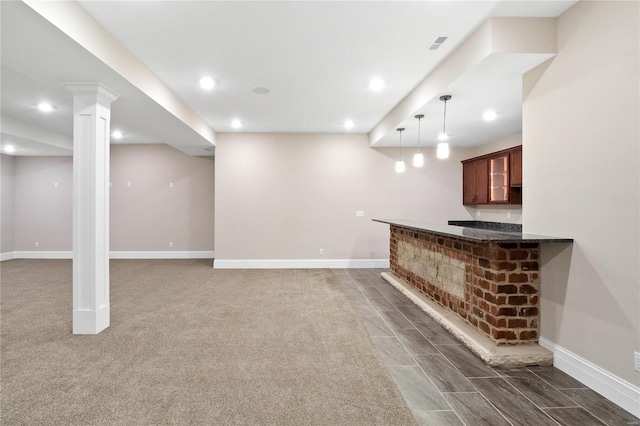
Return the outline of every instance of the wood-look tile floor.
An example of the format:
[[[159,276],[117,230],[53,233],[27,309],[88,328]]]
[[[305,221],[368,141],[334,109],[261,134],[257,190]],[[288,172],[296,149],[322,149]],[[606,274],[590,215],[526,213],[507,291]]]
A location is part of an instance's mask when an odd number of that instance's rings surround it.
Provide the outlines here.
[[[478,425],[495,426],[505,425],[524,426],[562,425],[573,426],[608,425],[613,426],[640,425],[640,420],[556,368],[541,366],[513,368],[493,368],[486,365],[429,316],[418,308],[408,299],[380,277],[381,269],[335,269],[333,273],[350,301],[372,341],[381,363],[387,367],[418,424],[439,426],[458,425],[474,426]]]

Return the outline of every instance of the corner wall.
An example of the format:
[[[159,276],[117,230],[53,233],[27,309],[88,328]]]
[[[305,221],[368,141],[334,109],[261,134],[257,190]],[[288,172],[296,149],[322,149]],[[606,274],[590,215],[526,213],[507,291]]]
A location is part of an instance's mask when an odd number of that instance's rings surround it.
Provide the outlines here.
[[[596,389],[600,392],[628,393],[628,398],[620,397],[617,402],[638,414],[640,410],[640,374],[633,369],[633,351],[640,351],[640,237],[639,66],[640,12],[638,2],[611,2],[581,1],[558,18],[558,53],[556,57],[526,74],[524,79],[523,124],[524,228],[526,232],[575,238],[573,246],[543,246],[541,252],[541,336],[558,352],[569,351],[569,361],[564,367],[581,380],[598,380],[592,373],[602,374],[603,385]],[[589,362],[596,366],[589,371]]]
[[[1,176],[0,199],[0,253],[14,252],[14,178],[15,160],[13,156],[5,155],[0,155],[0,168]]]
[[[322,264],[331,260],[387,260],[389,256],[389,225],[373,222],[372,218],[404,218],[444,224],[449,220],[470,217],[462,205],[462,159],[473,155],[471,149],[452,150],[451,156],[447,161],[436,160],[434,150],[425,150],[425,167],[415,170],[409,163],[405,174],[395,174],[394,165],[399,153],[397,149],[370,149],[365,134],[218,134],[216,153],[216,265],[229,266],[234,262],[243,267],[276,265],[280,267],[302,265],[301,260],[312,260]],[[404,149],[403,158],[410,163],[412,149]],[[365,211],[365,218],[356,218],[356,211]],[[261,263],[257,260],[268,260],[272,262]]]

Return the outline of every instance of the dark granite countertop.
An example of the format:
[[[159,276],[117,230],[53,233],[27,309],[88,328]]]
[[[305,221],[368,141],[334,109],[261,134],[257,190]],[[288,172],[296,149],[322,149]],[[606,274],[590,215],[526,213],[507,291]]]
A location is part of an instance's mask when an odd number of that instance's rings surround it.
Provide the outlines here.
[[[514,243],[526,242],[537,243],[572,243],[574,239],[515,232],[509,232],[472,228],[450,225],[434,224],[416,221],[400,219],[373,219],[373,221],[406,228],[429,232],[440,235],[454,237],[470,241],[477,242]]]
[[[449,220],[448,225],[462,226],[463,227],[481,229],[497,231],[506,232],[513,232],[522,233],[522,225],[520,224],[497,222],[478,221],[470,220]]]

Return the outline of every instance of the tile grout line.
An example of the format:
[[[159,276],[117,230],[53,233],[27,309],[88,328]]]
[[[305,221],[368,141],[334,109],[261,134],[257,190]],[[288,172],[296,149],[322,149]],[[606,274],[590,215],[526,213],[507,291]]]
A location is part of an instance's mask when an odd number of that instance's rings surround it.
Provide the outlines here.
[[[444,395],[438,388],[431,378],[424,370],[417,361],[413,354],[410,352],[408,350],[404,344],[398,337],[394,329],[393,331],[382,315],[381,317],[384,323],[385,322],[393,334],[400,344],[413,360],[416,365],[433,386],[438,393],[441,397],[452,410],[428,410],[431,411],[453,411],[457,418],[461,421],[464,426],[468,424],[462,419],[458,413]],[[396,311],[407,319],[415,328],[415,324],[400,311],[396,307]],[[387,301],[391,302],[384,294],[383,295]],[[415,329],[422,335],[417,328]],[[367,297],[366,293],[364,297]],[[427,340],[426,337],[422,336]]]
[[[418,331],[425,339],[430,342],[438,352],[451,366],[467,380],[476,391],[468,393],[477,393],[483,397],[491,407],[493,407],[496,411],[496,412],[500,414],[508,424],[513,426],[513,423],[492,403],[486,397],[482,392],[480,392],[478,388],[450,361],[447,356],[440,351],[437,346],[430,341],[427,337],[423,335],[417,327],[416,328]],[[423,372],[428,379],[429,379],[436,389],[445,400],[452,408],[454,412],[462,422],[463,424],[467,424],[460,416],[457,412],[445,397],[443,392],[438,389],[433,382],[429,376],[420,365],[412,354],[410,354],[418,366]],[[401,312],[400,313],[415,327],[415,323],[409,318]],[[395,334],[393,330],[391,331]]]

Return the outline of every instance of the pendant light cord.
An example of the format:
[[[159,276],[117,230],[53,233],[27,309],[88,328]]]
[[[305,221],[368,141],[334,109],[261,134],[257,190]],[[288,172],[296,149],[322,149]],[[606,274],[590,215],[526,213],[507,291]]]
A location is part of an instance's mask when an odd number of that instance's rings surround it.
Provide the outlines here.
[[[402,161],[402,132],[406,129],[402,128],[397,128],[397,130],[400,134],[399,140],[400,148],[400,157],[399,161]]]
[[[443,134],[446,135],[446,119],[447,105],[447,101],[445,98],[444,103],[444,107],[443,124]]]
[[[421,118],[423,117],[418,117],[419,124],[418,133],[418,153],[420,153],[420,138],[421,122]]]

